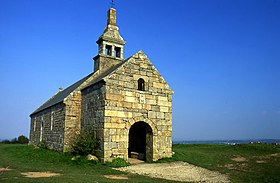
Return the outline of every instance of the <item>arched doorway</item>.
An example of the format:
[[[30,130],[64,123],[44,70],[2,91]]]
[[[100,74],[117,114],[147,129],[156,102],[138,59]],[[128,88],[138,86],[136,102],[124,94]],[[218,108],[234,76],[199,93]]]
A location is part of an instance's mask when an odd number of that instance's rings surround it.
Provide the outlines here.
[[[152,160],[153,150],[152,152],[153,146],[153,135],[152,128],[147,123],[143,122],[138,122],[134,124],[133,124],[130,129],[129,132],[129,147],[128,152],[129,158],[135,158],[149,162],[153,161]]]

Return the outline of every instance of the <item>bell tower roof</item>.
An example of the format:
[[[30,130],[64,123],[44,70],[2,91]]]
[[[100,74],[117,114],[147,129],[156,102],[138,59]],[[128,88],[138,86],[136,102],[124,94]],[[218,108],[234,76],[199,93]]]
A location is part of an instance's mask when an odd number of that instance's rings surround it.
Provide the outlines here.
[[[125,45],[125,41],[124,40],[120,34],[119,32],[119,28],[117,27],[116,18],[116,9],[112,8],[110,8],[107,13],[107,25],[103,33],[99,38],[97,41],[97,45],[98,44],[103,41],[106,41],[123,45]]]
[[[107,13],[107,24],[103,33],[98,39],[96,43],[98,44],[98,55],[93,58],[94,60],[94,71],[104,71],[117,64],[123,61],[124,61],[124,47],[125,43],[126,43],[122,37],[119,32],[119,28],[117,26],[116,13],[116,9],[112,8],[110,8]]]

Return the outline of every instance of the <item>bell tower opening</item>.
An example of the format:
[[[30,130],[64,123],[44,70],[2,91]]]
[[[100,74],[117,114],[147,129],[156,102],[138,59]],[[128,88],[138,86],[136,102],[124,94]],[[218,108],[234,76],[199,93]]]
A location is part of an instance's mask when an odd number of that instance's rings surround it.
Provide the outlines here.
[[[105,54],[105,55],[110,56],[112,55],[112,46],[110,45],[106,45],[105,49],[106,47]]]
[[[115,57],[117,58],[121,58],[121,48],[119,47],[115,47]]]

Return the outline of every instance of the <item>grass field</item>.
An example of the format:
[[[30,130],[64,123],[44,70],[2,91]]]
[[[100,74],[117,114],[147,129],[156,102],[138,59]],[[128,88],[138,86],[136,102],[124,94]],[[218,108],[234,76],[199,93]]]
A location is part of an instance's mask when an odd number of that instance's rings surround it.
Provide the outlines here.
[[[92,163],[83,159],[78,161],[71,161],[72,156],[57,152],[43,149],[36,149],[32,147],[25,145],[6,145],[0,144],[0,167],[7,167],[12,170],[3,172],[0,176],[0,182],[9,182],[13,183],[20,182],[48,182],[52,183],[56,182],[63,183],[63,182],[72,183],[77,182],[86,183],[119,182],[171,182],[173,181],[158,180],[147,177],[130,174],[128,176],[129,180],[111,180],[104,177],[104,175],[128,175],[124,173],[114,170],[107,165],[97,164]],[[62,174],[61,176],[35,179],[36,178],[27,178],[21,175],[22,172],[44,172],[48,171]]]
[[[128,174],[114,170],[109,165],[91,163],[82,159],[78,161],[71,161],[71,156],[69,155],[43,149],[37,149],[24,145],[10,145],[0,144],[0,168],[4,168],[9,167],[10,171],[0,172],[0,182],[87,182],[175,182],[173,181],[168,181],[130,174]],[[232,182],[251,182],[258,183],[268,182],[275,183],[280,182],[280,146],[261,144],[239,145],[232,146],[228,145],[173,145],[174,158],[164,159],[158,162],[179,161],[185,161],[198,166],[228,174]],[[48,171],[62,174],[61,176],[45,178],[26,178],[20,174],[24,172],[38,172],[43,172]],[[124,175],[128,177],[128,180],[113,180],[105,178],[104,175]]]

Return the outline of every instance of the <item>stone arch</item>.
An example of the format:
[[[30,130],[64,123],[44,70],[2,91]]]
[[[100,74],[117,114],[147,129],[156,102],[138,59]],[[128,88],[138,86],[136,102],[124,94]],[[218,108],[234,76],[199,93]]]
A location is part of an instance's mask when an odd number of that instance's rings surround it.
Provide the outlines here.
[[[154,136],[157,135],[158,131],[156,124],[151,120],[147,118],[140,116],[132,118],[128,121],[127,120],[126,127],[129,130],[134,123],[141,121],[146,123],[149,124],[152,129]]]
[[[134,123],[129,130],[128,139],[128,157],[130,158],[134,158],[150,162],[153,160],[153,132],[151,127],[149,124],[142,121],[141,121]]]
[[[131,126],[138,122],[144,122],[148,124],[151,127],[152,131],[152,136],[150,136],[152,141],[153,145],[152,144],[150,151],[153,153],[148,153],[146,160],[150,162],[156,159],[156,157],[154,157],[154,153],[156,150],[156,148],[154,144],[158,143],[157,142],[158,129],[155,122],[147,118],[142,116],[137,116],[139,117],[130,118],[130,119],[126,121],[125,126],[126,134],[126,138],[127,146],[126,144],[127,152],[127,159],[129,154],[128,150],[129,144],[129,131],[131,128]]]

